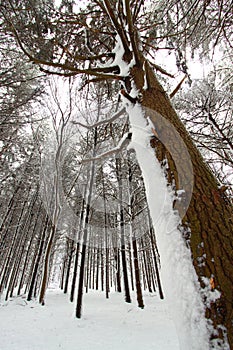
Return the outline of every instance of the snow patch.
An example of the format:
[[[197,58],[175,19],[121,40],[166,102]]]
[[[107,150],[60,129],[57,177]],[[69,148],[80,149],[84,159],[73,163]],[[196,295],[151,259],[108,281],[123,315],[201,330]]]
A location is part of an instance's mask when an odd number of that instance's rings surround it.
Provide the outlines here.
[[[130,63],[125,62],[123,59],[124,53],[125,55],[125,51],[124,49],[119,35],[117,35],[116,38],[116,44],[114,49],[113,50],[114,55],[115,53],[115,58],[111,65],[112,66],[118,66],[120,70],[120,76],[126,76],[128,75],[130,70],[135,64],[135,59],[133,58]]]
[[[210,307],[211,303],[213,303],[218,299],[220,298],[221,294],[217,289],[212,289],[211,286],[211,279],[210,279],[206,277],[202,277],[202,279],[205,285],[205,288],[203,290],[204,297],[206,298],[206,303],[207,307]]]
[[[43,307],[34,301],[28,302],[24,299],[20,298],[9,299],[8,303],[0,303],[0,313],[1,311],[0,324],[1,333],[0,340],[0,349],[9,350],[40,350],[44,349],[49,350],[74,350],[78,349],[95,350],[136,350],[140,349],[147,350],[179,350],[179,344],[175,328],[165,301],[160,300],[156,295],[147,294],[144,297],[146,308],[142,310],[136,306],[137,304],[135,299],[133,304],[128,304],[123,301],[124,296],[120,293],[111,292],[108,301],[105,297],[105,293],[89,291],[89,294],[84,294],[85,302],[85,316],[81,319],[77,319],[73,317],[74,304],[68,302],[67,297],[62,291],[54,290],[48,290],[47,297],[47,304]]]

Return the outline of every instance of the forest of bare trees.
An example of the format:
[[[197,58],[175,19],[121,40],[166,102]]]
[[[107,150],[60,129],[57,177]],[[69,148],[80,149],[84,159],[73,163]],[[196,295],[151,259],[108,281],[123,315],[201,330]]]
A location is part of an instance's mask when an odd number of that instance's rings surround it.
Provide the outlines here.
[[[206,320],[209,327],[209,348],[228,349],[233,346],[232,316],[233,312],[232,234],[233,230],[232,202],[233,156],[232,107],[232,1],[193,1],[143,1],[118,0],[88,1],[2,0],[0,4],[0,104],[0,292],[6,300],[16,295],[25,295],[28,301],[37,298],[46,308],[46,291],[50,284],[57,284],[74,304],[76,317],[80,318],[85,310],[85,294],[90,289],[103,291],[108,299],[114,291],[122,293],[124,301],[131,304],[134,293],[139,308],[145,308],[143,297],[144,291],[155,293],[163,300],[170,293],[167,282],[162,278],[161,270],[173,271],[175,267],[163,266],[162,248],[159,244],[163,234],[156,223],[151,196],[160,189],[153,189],[153,174],[142,158],[140,149],[150,150],[159,162],[169,191],[173,193],[173,210],[178,221],[175,229],[189,254]],[[204,76],[196,78],[191,66],[194,58],[208,70]],[[208,292],[219,292],[219,297],[210,301]],[[185,151],[190,156],[189,165]]]

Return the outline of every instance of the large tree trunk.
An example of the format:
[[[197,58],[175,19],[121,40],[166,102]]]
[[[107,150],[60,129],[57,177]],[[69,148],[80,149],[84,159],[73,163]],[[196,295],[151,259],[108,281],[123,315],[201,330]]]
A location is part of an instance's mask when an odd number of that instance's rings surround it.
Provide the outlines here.
[[[192,162],[194,174],[194,180],[192,198],[187,210],[186,215],[183,209],[187,203],[176,204],[175,207],[179,210],[181,217],[183,217],[182,223],[190,228],[190,232],[189,243],[192,255],[193,262],[200,284],[202,288],[207,287],[202,277],[207,277],[210,283],[211,291],[217,289],[221,294],[220,298],[210,304],[210,306],[206,305],[206,317],[211,319],[218,335],[211,335],[217,338],[223,338],[222,330],[217,325],[223,325],[226,327],[228,340],[230,347],[233,348],[233,324],[232,320],[233,312],[233,246],[232,235],[233,229],[232,204],[226,197],[219,187],[217,181],[203,159],[190,137],[184,126],[178,117],[166,93],[161,86],[151,69],[147,66],[147,79],[148,89],[144,90],[144,73],[142,68],[134,67],[131,72],[135,85],[142,94],[142,106],[151,109],[150,118],[160,139],[166,140],[166,150],[172,149],[172,157],[166,152],[169,165],[176,181],[176,185],[178,185],[178,180],[177,171],[174,165],[174,156],[181,160],[184,156],[181,151],[183,147],[179,147],[179,142],[167,127],[161,124],[161,120],[158,116],[160,115],[170,122],[175,128],[181,137],[187,148]],[[181,181],[188,185],[191,170],[188,166],[180,175],[184,177]],[[185,159],[183,164],[186,164]]]

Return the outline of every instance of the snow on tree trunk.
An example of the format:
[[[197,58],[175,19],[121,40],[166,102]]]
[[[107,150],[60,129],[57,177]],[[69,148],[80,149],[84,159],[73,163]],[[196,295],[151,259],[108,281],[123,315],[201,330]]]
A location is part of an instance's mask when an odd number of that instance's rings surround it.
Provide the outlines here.
[[[173,319],[176,325],[182,350],[194,349],[199,350],[208,348],[208,338],[207,323],[205,319],[205,312],[199,289],[198,282],[192,262],[190,252],[185,245],[182,234],[177,228],[179,220],[173,209],[173,197],[171,192],[167,186],[167,183],[159,162],[155,157],[153,149],[150,146],[150,130],[144,117],[143,108],[139,104],[127,108],[133,133],[131,146],[135,150],[138,161],[142,171],[146,189],[146,193],[151,215],[156,232],[156,236],[161,258],[161,276],[165,294],[169,304]],[[167,224],[169,221],[169,231]]]
[[[232,324],[230,320],[232,309],[231,301],[232,297],[232,267],[230,256],[232,249],[232,244],[230,240],[232,208],[218,189],[217,182],[202,158],[175,112],[165,92],[158,82],[152,70],[147,76],[147,89],[144,90],[145,83],[143,69],[135,67],[130,71],[136,87],[136,91],[142,93],[142,103],[130,104],[126,102],[133,134],[131,147],[135,149],[138,161],[143,174],[150,211],[156,233],[161,259],[162,269],[161,273],[165,296],[169,301],[171,310],[178,332],[182,349],[209,349],[209,343],[216,349],[229,349],[228,343],[226,339],[225,331],[227,327],[228,341],[232,345]],[[154,133],[163,134],[163,140],[166,140],[166,148],[172,150],[181,158],[185,156],[178,142],[168,128],[161,124],[161,117],[169,121],[177,131],[188,150],[194,169],[194,182],[192,199],[181,203],[177,202],[175,208],[179,210],[180,214],[173,207],[174,197],[159,163],[150,145],[151,135],[151,126],[146,118],[145,110],[149,116],[155,129]],[[179,178],[173,160],[168,160],[168,164],[173,171],[176,184],[180,178],[184,185],[188,181],[184,178],[190,177],[191,172],[190,165],[186,166],[185,161],[183,172]],[[184,234],[190,234],[188,242],[183,238]],[[131,95],[136,93],[131,89]],[[179,186],[177,190],[183,190]]]

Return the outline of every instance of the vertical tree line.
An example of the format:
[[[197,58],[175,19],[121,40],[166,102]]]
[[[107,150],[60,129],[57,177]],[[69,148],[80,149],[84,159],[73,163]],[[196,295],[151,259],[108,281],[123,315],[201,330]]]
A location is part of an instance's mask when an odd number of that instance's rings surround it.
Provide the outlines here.
[[[90,160],[96,156],[97,150],[107,148],[120,140],[122,127],[127,121],[125,116],[121,122],[114,122],[107,126],[97,126],[93,129],[82,129],[76,153],[67,151],[67,137],[71,135],[69,121],[72,111],[63,111],[58,99],[56,88],[53,92],[60,114],[50,111],[53,123],[54,142],[49,142],[52,151],[47,154],[47,147],[44,150],[53,169],[47,169],[43,156],[44,138],[33,132],[35,149],[22,167],[16,188],[8,202],[1,202],[4,214],[1,224],[1,291],[7,300],[15,295],[26,294],[27,300],[37,297],[43,306],[46,302],[46,290],[55,273],[60,286],[65,294],[70,293],[70,302],[76,301],[76,317],[81,318],[83,303],[83,291],[91,289],[105,291],[105,297],[109,298],[112,291],[122,292],[123,287],[126,302],[131,303],[131,293],[135,291],[139,307],[143,308],[143,290],[160,293],[159,280],[159,257],[155,248],[156,242],[155,234],[150,221],[140,222],[140,217],[149,215],[141,173],[134,154],[125,151],[112,155],[110,159]],[[65,173],[64,190],[75,214],[75,221],[67,230],[59,228],[61,205],[60,182]],[[75,161],[76,156],[81,157],[86,153],[87,163],[83,172],[79,172],[80,162]],[[101,103],[97,102],[97,117],[94,110],[94,119],[97,124],[102,115]],[[104,99],[106,88],[100,85],[99,89]],[[58,261],[60,265],[59,273],[55,272]],[[145,247],[142,235],[147,242]],[[157,256],[152,262],[152,255]],[[95,204],[101,202],[100,208]],[[96,98],[94,90],[92,98]],[[88,153],[92,158],[88,161]]]

